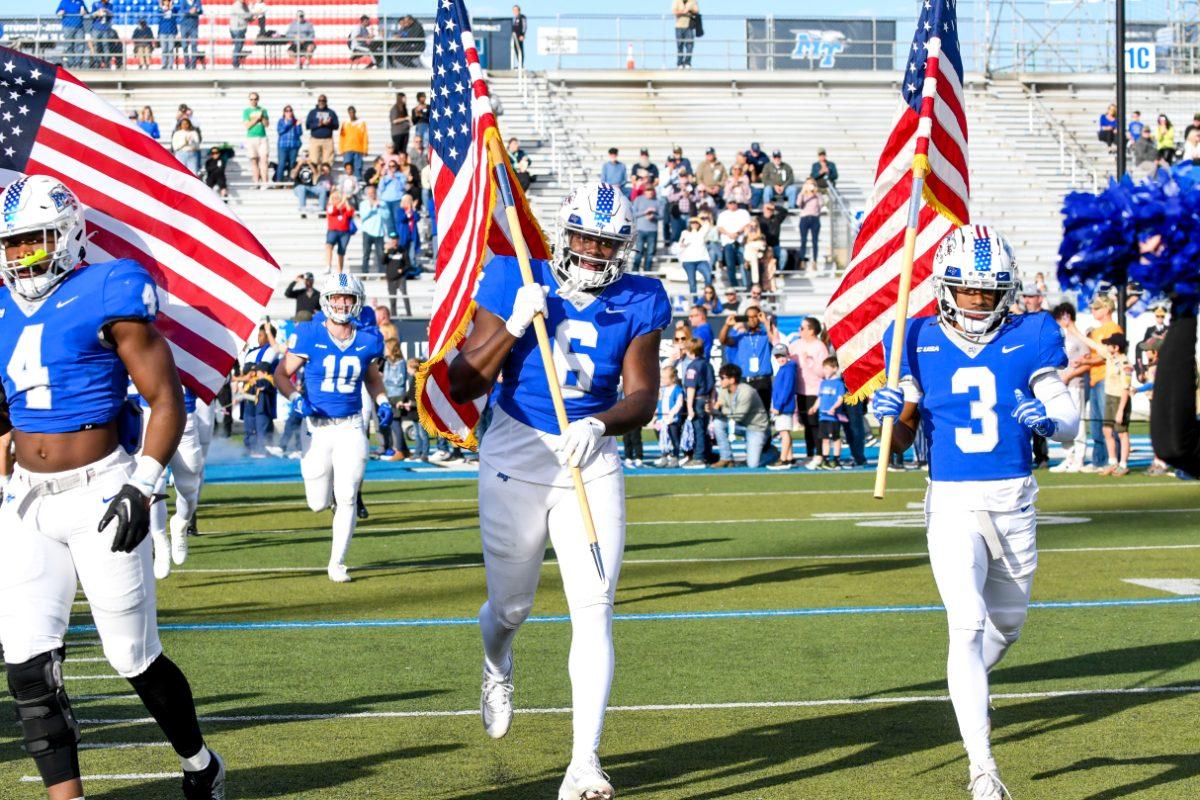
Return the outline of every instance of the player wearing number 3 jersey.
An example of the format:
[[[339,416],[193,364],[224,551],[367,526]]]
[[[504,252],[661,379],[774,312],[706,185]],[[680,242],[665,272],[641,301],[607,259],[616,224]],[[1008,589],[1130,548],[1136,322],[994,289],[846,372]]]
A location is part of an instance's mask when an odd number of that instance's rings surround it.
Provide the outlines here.
[[[935,253],[932,278],[938,302],[938,316],[909,319],[901,358],[901,389],[878,389],[871,403],[877,416],[896,418],[891,444],[901,452],[911,444],[919,423],[929,448],[930,480],[925,502],[931,567],[949,622],[948,688],[970,762],[970,790],[975,800],[1000,800],[1007,795],[990,748],[988,672],[1019,637],[1025,619],[1037,559],[1034,503],[1038,489],[1031,472],[1030,431],[1070,444],[1079,425],[1079,413],[1056,371],[1068,363],[1061,330],[1049,314],[1007,315],[1021,285],[1010,246],[999,233],[984,226],[964,226],[949,233]],[[885,345],[891,346],[891,329],[884,334]]]
[[[376,402],[381,430],[392,424],[392,409],[387,399],[379,367],[384,351],[383,339],[377,328],[362,327],[359,320],[366,294],[359,279],[347,274],[331,274],[322,279],[320,303],[325,318],[300,324],[289,342],[289,351],[276,367],[275,384],[286,399],[298,391],[302,394],[299,412],[306,418],[301,443],[301,472],[304,479],[307,502],[313,511],[322,511],[334,503],[332,550],[327,572],[331,581],[343,583],[351,581],[344,561],[356,526],[356,504],[368,457],[368,442],[362,413],[364,384]],[[304,367],[300,390],[292,384],[291,377]]]
[[[534,284],[525,287],[515,258],[497,257],[487,264],[476,294],[475,325],[450,367],[451,395],[460,403],[488,394],[499,378],[492,420],[481,442],[479,504],[488,598],[478,614],[484,642],[484,675],[481,705],[486,733],[497,739],[506,733],[512,718],[513,638],[532,608],[548,537],[554,546],[571,616],[573,633],[568,666],[572,686],[574,743],[571,762],[559,792],[562,800],[609,798],[614,794],[596,756],[613,673],[612,604],[622,558],[625,532],[624,484],[614,436],[641,429],[653,416],[659,383],[658,354],[661,331],[671,323],[670,304],[659,281],[622,273],[634,229],[629,203],[616,186],[595,183],[569,194],[560,211],[555,261],[532,261]],[[544,313],[570,426],[560,435],[545,370],[531,323],[537,313]],[[601,584],[593,565],[568,465],[578,466],[583,473],[609,585]]]

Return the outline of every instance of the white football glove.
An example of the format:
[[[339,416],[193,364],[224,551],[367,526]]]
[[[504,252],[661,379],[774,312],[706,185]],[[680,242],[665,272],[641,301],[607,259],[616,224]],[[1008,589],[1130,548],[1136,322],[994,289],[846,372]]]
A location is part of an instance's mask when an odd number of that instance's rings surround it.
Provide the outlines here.
[[[570,423],[561,437],[557,450],[561,464],[577,467],[587,462],[599,447],[601,440],[605,435],[606,426],[594,417],[587,417]]]
[[[513,311],[505,324],[507,331],[513,336],[518,339],[522,338],[537,313],[544,313],[546,309],[546,301],[549,287],[536,284],[528,284],[522,286],[517,292],[514,299]]]

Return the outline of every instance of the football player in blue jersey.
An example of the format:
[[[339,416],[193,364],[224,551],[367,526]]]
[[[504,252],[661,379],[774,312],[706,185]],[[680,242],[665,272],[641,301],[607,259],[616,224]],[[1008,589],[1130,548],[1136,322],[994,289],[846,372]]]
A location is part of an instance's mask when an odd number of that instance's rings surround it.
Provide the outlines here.
[[[293,335],[288,352],[275,369],[275,384],[286,399],[301,391],[300,412],[306,418],[301,440],[301,468],[308,504],[313,511],[321,511],[334,504],[332,550],[327,575],[334,582],[350,582],[345,560],[357,521],[356,504],[368,457],[367,433],[362,413],[364,407],[363,386],[376,403],[380,428],[390,426],[393,416],[379,367],[384,355],[384,342],[378,328],[363,326],[360,317],[366,295],[359,279],[344,273],[325,276],[320,284],[322,318],[300,324]],[[290,378],[303,366],[305,374],[299,391]]]
[[[1031,472],[1031,431],[1065,444],[1071,443],[1079,425],[1079,412],[1057,372],[1068,363],[1061,329],[1048,313],[1009,315],[1020,288],[1017,266],[1008,242],[997,231],[978,225],[957,228],[945,237],[935,254],[932,279],[938,305],[937,316],[908,319],[902,359],[900,388],[876,390],[872,403],[876,417],[893,417],[892,447],[899,453],[911,446],[919,422],[928,447],[930,479],[925,502],[930,562],[949,625],[948,688],[970,763],[969,788],[975,800],[1000,800],[1007,795],[991,751],[988,673],[1022,633],[1037,561],[1035,502],[1038,487]],[[891,329],[883,337],[890,349]]]
[[[169,346],[152,325],[157,313],[156,286],[149,275],[136,261],[120,260],[84,265],[85,225],[81,207],[70,189],[48,176],[33,176],[12,182],[0,196],[3,288],[0,292],[0,374],[9,408],[0,430],[13,427],[17,465],[0,511],[4,540],[0,565],[0,626],[8,683],[25,739],[52,800],[73,800],[83,796],[78,757],[79,732],[63,682],[64,641],[78,580],[87,598],[105,655],[115,671],[129,680],[181,759],[184,771],[183,794],[188,800],[225,798],[225,769],[219,757],[204,745],[188,681],[163,653],[157,630],[155,592],[148,535],[151,498],[184,427],[183,397]],[[153,411],[141,453],[135,460],[118,426],[130,377]]]
[[[625,537],[624,482],[614,437],[643,428],[653,416],[659,387],[658,355],[661,331],[671,324],[671,307],[660,281],[623,273],[633,234],[632,208],[617,186],[596,183],[573,191],[560,208],[554,260],[532,262],[534,284],[524,285],[515,257],[494,257],[486,267],[477,290],[474,326],[449,368],[452,398],[461,403],[493,393],[493,416],[480,445],[480,520],[488,596],[479,613],[484,649],[481,709],[486,732],[495,739],[505,735],[512,719],[513,668],[512,641],[533,606],[547,539],[553,543],[570,611],[573,632],[568,666],[573,698],[573,752],[560,792],[560,800],[610,798],[614,793],[596,757],[614,666],[611,620]],[[570,426],[561,435],[531,321],[544,313]],[[592,561],[568,465],[581,468],[609,585],[600,582]]]

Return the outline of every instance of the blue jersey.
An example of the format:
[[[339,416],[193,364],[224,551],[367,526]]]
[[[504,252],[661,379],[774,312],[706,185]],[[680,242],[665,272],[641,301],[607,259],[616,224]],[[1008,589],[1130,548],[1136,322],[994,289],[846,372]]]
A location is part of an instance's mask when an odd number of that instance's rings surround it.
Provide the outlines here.
[[[913,377],[922,393],[920,408],[923,434],[928,445],[931,479],[938,481],[1003,480],[1031,475],[1031,433],[1012,416],[1018,390],[1026,397],[1033,396],[1029,385],[1035,376],[1065,367],[1068,363],[1062,330],[1047,312],[1008,317],[990,342],[975,346],[956,336],[952,339],[935,316],[909,319],[900,375]],[[891,326],[884,335],[885,347],[890,348]]]
[[[293,336],[290,352],[305,359],[304,378],[301,390],[320,416],[329,417],[344,417],[362,413],[362,384],[368,367],[382,359],[384,352],[383,338],[376,328],[366,329],[356,327],[352,337],[345,341],[336,340],[322,323],[313,321],[299,324]]]
[[[798,367],[794,361],[789,360],[779,367],[774,374],[772,384],[771,407],[780,414],[787,415],[796,412],[797,383]]]
[[[190,414],[196,412],[197,396],[187,387],[183,387],[183,398],[186,413]],[[128,391],[130,400],[135,400],[141,408],[149,409],[149,403],[137,392],[131,381]]]
[[[743,380],[758,377],[768,377],[772,375],[772,345],[764,326],[760,325],[755,331],[739,331],[732,328],[726,336],[734,353],[726,358],[727,363],[731,362],[737,365],[742,371]]]
[[[842,377],[826,378],[821,381],[818,392],[818,408],[820,421],[837,421],[846,412],[841,408],[835,411],[838,401],[842,399],[847,391]]]
[[[670,386],[664,386],[660,388],[657,410],[657,416],[660,421],[665,421],[667,417],[673,413],[677,419],[686,412],[682,405],[683,397],[683,389],[677,384]],[[680,403],[680,408],[674,412],[671,411],[677,403]]]
[[[125,400],[129,378],[126,369],[106,336],[109,324],[124,320],[153,321],[157,313],[157,296],[154,281],[142,266],[131,260],[121,259],[82,267],[70,273],[48,297],[34,304],[19,302],[6,287],[0,289],[0,369],[12,424],[19,430],[32,433],[64,433],[106,424],[114,419]]]
[[[547,261],[532,260],[534,280],[551,288],[547,303],[547,321],[568,418],[573,421],[605,411],[617,402],[624,356],[631,342],[640,335],[663,330],[671,323],[671,304],[659,280],[626,274],[597,294],[594,300],[581,310],[554,292],[558,284]],[[541,431],[557,435],[559,428],[535,336],[532,327],[513,347],[503,367],[498,404],[511,417]],[[511,315],[516,291],[523,285],[516,258],[504,256],[491,259],[478,285],[475,303],[504,320]]]

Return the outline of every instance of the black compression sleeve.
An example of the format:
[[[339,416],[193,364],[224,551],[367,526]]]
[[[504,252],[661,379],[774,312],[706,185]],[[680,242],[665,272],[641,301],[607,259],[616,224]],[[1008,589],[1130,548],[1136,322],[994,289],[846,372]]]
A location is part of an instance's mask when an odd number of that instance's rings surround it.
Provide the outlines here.
[[[1173,319],[1159,352],[1151,405],[1151,438],[1154,451],[1159,458],[1193,476],[1200,476],[1200,425],[1196,417],[1197,374],[1195,356],[1197,337],[1197,319],[1194,312]]]

